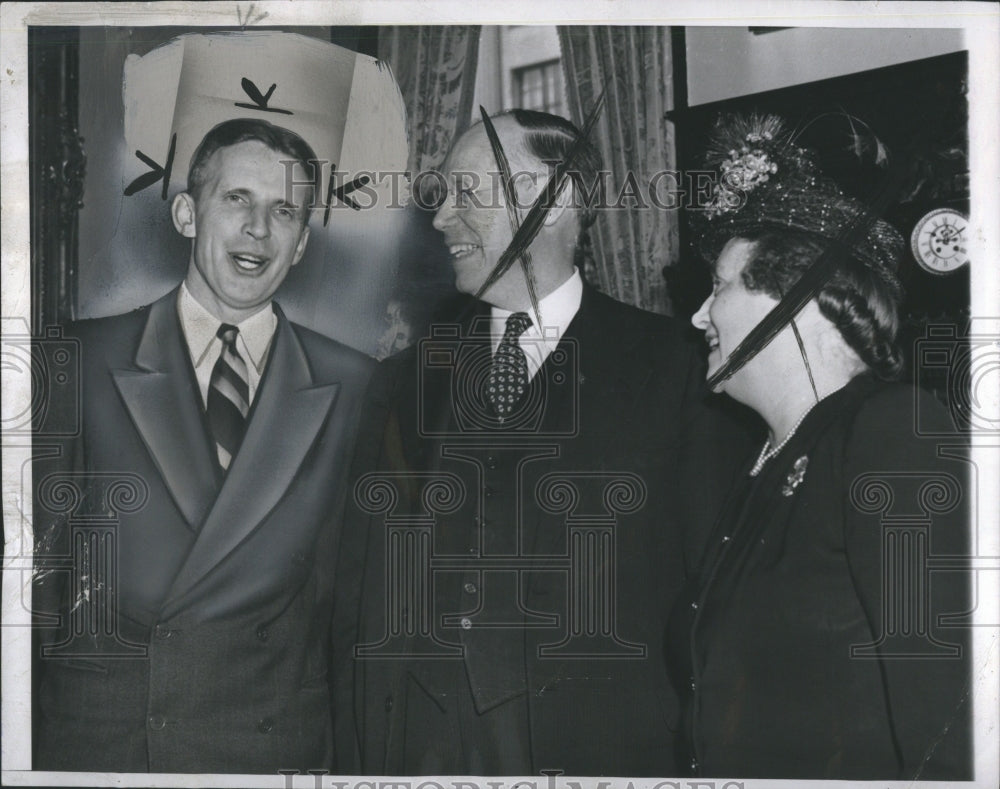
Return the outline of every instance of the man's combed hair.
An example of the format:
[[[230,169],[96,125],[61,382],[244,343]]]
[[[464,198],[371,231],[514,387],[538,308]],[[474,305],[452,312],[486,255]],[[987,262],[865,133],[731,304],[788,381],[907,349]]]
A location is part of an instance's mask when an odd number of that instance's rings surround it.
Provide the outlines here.
[[[574,256],[574,264],[585,274],[596,266],[593,256],[593,245],[588,231],[597,218],[596,207],[604,202],[605,197],[602,193],[604,183],[600,176],[601,156],[596,146],[587,140],[571,164],[569,173],[574,185],[574,205],[578,208],[579,229]],[[567,119],[547,113],[524,109],[514,109],[500,114],[512,117],[524,131],[524,143],[526,152],[544,162],[553,163],[565,161],[580,135],[580,130]]]
[[[299,163],[311,177],[312,184],[307,189],[304,217],[308,217],[308,208],[314,204],[319,175],[316,155],[310,145],[297,134],[289,130],[259,119],[240,118],[222,122],[211,129],[205,136],[192,157],[188,173],[187,191],[197,200],[207,177],[207,165],[212,155],[218,150],[244,142],[254,141],[262,143],[275,152],[285,155]]]
[[[580,130],[568,120],[559,116],[533,110],[514,109],[504,114],[511,116],[525,132],[524,142],[527,152],[544,162],[565,161],[580,134]],[[600,191],[603,185],[599,178],[601,159],[598,149],[588,140],[574,159],[570,169],[575,189],[575,204],[580,210],[581,230],[591,227],[596,217],[595,207],[602,198]]]
[[[882,276],[872,267],[842,251],[842,261],[816,297],[821,313],[835,325],[845,341],[865,364],[879,377],[888,380],[896,379],[902,370],[903,360],[896,339],[899,323],[898,311],[903,295],[897,283]],[[744,233],[742,237],[754,244],[742,274],[743,284],[751,291],[762,291],[779,301],[831,242],[807,233],[775,230]]]

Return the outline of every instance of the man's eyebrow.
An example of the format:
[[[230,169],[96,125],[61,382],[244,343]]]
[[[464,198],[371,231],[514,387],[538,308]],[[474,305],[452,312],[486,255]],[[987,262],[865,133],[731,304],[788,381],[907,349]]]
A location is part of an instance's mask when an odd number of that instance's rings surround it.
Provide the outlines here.
[[[254,197],[254,191],[247,187],[233,186],[222,190],[226,194],[236,194],[248,197]],[[299,204],[293,203],[282,197],[271,201],[270,205],[274,207],[285,207],[295,209],[300,208]]]

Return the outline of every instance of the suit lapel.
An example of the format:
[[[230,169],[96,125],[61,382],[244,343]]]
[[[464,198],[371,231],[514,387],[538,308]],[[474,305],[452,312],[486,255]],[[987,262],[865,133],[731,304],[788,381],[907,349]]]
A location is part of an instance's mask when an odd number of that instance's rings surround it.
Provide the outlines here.
[[[278,323],[267,368],[252,409],[244,441],[227,474],[217,499],[202,527],[197,540],[175,580],[166,604],[166,614],[176,607],[176,602],[257,529],[283,496],[298,473],[303,460],[319,434],[339,390],[339,383],[315,383],[306,356],[292,326],[277,308]]]
[[[151,305],[145,328],[137,350],[133,369],[111,370],[116,387],[131,418],[141,436],[177,506],[190,527],[197,531],[217,493],[217,466],[204,424],[201,400],[187,350],[184,346],[176,304],[176,290]]]
[[[546,404],[547,429],[566,434],[566,430],[573,427],[572,419],[577,419],[575,436],[555,440],[562,445],[561,469],[596,470],[594,464],[604,458],[614,456],[612,443],[632,434],[629,429],[610,429],[607,423],[626,424],[630,414],[641,412],[634,406],[653,371],[648,367],[637,367],[632,345],[636,334],[618,326],[621,316],[608,311],[602,303],[602,297],[585,284],[579,309],[565,332],[559,347],[577,356],[577,386],[575,400],[562,388],[549,385],[548,392],[565,392]],[[565,548],[566,530],[561,523],[558,528],[543,528],[540,509],[532,508],[533,515],[526,520],[526,541],[533,553],[544,555],[562,552]],[[555,373],[550,355],[538,374],[550,376]],[[550,518],[543,523],[555,523]]]
[[[409,411],[415,433],[445,440],[463,434],[463,426],[456,418],[460,412],[470,421],[466,428],[478,430],[483,424],[482,404],[474,402],[480,394],[472,387],[490,360],[489,307],[483,303],[469,301],[471,305],[463,309],[453,322],[443,321],[436,328],[436,332],[419,344],[412,359],[413,367],[407,371],[415,384],[409,401],[401,405]],[[450,361],[433,363],[434,359]]]
[[[579,395],[581,405],[594,398],[602,405],[611,398],[618,403],[614,411],[591,413],[587,420],[601,420],[606,415],[625,409],[624,413],[630,413],[632,405],[651,375],[652,370],[648,365],[636,367],[638,361],[633,352],[633,344],[644,339],[635,331],[621,325],[623,316],[609,311],[602,303],[608,298],[593,291],[589,286],[585,286],[580,308],[567,329],[566,337],[576,341],[579,358],[579,372],[582,377]]]

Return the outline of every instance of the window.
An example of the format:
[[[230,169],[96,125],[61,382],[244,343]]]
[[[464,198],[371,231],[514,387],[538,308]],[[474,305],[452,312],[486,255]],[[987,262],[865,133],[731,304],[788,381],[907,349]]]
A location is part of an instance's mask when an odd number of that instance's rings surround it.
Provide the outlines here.
[[[527,109],[533,109],[559,115],[563,114],[563,78],[559,59],[518,69],[514,73],[514,83],[516,106]]]

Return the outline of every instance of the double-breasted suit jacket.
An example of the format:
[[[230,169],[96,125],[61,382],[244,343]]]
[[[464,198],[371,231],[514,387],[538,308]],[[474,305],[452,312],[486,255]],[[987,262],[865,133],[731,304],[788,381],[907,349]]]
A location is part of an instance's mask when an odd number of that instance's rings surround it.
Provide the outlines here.
[[[365,554],[357,658],[354,662],[355,709],[362,772],[398,774],[442,773],[527,774],[550,768],[573,774],[668,775],[674,766],[671,743],[678,707],[663,666],[661,625],[683,578],[684,529],[710,522],[743,445],[729,422],[702,402],[703,366],[673,321],[629,307],[587,288],[580,307],[558,345],[532,380],[521,416],[501,425],[476,399],[490,359],[489,308],[480,304],[472,323],[436,331],[428,340],[384,363],[373,388],[386,416],[365,429],[377,432],[367,464],[375,473],[360,480],[355,507],[374,514],[351,531],[351,554]],[[394,491],[391,503],[375,494],[386,480]],[[425,546],[400,555],[398,546]]]
[[[113,571],[106,572],[107,597],[87,591],[87,570],[49,574],[37,584],[39,603],[62,615],[63,628],[43,631],[48,655],[42,659],[36,765],[41,769],[274,773],[278,769],[333,768],[334,758],[328,679],[334,569],[340,534],[340,515],[362,399],[373,365],[367,357],[287,320],[276,306],[277,324],[265,370],[252,405],[243,444],[224,477],[217,466],[198,386],[179,323],[176,291],[149,306],[125,315],[83,322],[72,329],[82,351],[81,433],[67,453],[75,458],[68,477],[85,490],[74,511],[54,519],[36,535],[41,555],[73,556],[82,515],[115,517]],[[113,605],[114,645],[84,628],[74,636],[73,628],[104,614],[91,610],[108,599]],[[66,473],[38,466],[41,512],[53,493],[45,485]],[[135,494],[110,496],[106,482],[118,478]]]

